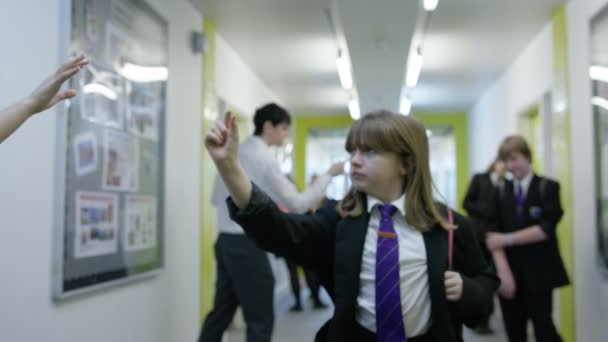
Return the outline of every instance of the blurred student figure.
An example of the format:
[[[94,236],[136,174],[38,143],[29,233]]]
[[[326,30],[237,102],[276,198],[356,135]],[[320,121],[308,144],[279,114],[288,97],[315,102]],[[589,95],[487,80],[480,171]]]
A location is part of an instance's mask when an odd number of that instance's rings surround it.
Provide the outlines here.
[[[88,64],[88,59],[83,55],[79,55],[57,69],[55,73],[44,81],[28,96],[4,109],[0,109],[0,144],[22,125],[28,118],[53,106],[63,100],[76,96],[76,91],[72,89],[61,91],[60,89],[64,82],[68,80],[79,72],[82,67]]]
[[[274,278],[266,252],[260,249],[252,240],[248,239],[240,225],[231,220],[225,200],[229,197],[229,192],[219,174],[215,180],[212,197],[212,202],[217,210],[217,221],[219,234],[215,245],[216,267],[216,284],[213,308],[204,321],[198,342],[220,342],[225,331],[231,323],[237,308],[241,306],[246,326],[246,338],[248,342],[271,342],[274,320]],[[246,139],[239,147],[238,162],[264,191],[275,201],[284,205],[290,212],[303,214],[324,195],[327,186],[333,176],[343,173],[343,163],[333,164],[328,171],[320,177],[320,182],[299,193],[294,184],[285,177],[270,147],[283,145],[289,133],[291,117],[287,110],[276,104],[270,103],[258,108],[253,119],[255,127],[254,134]]]
[[[563,213],[560,201],[560,186],[556,181],[535,174],[531,167],[532,155],[527,142],[523,137],[515,135],[504,138],[499,149],[499,156],[505,163],[508,170],[513,176],[513,180],[505,182],[504,190],[496,198],[496,232],[488,232],[485,244],[492,253],[497,272],[501,280],[498,292],[506,330],[509,342],[525,342],[527,338],[527,321],[532,321],[536,342],[558,342],[562,340],[552,319],[552,295],[554,289],[570,284],[559,250],[556,229]]]
[[[493,200],[504,185],[506,170],[504,162],[498,158],[487,168],[486,172],[475,174],[472,179],[464,199],[463,206],[467,212],[469,217],[473,220],[473,227],[482,251],[487,260],[491,260],[491,255],[485,245],[486,235],[493,219],[495,210]],[[493,311],[493,304],[489,311],[482,322],[473,330],[482,335],[494,333],[489,324],[490,317]]]
[[[289,259],[285,259],[286,264],[289,272],[292,291],[294,298],[294,304],[289,310],[293,312],[301,312],[303,309],[301,297],[301,291],[298,270],[299,265]],[[313,308],[318,309],[323,309],[328,306],[320,299],[320,288],[321,288],[319,275],[316,272],[309,268],[302,268],[305,277],[306,283],[310,291],[310,296],[313,302]],[[324,205],[328,198],[325,196],[312,206],[309,212],[311,214]],[[318,177],[316,174],[311,177],[311,187],[317,181]],[[289,212],[282,206],[278,207],[285,212]],[[293,179],[289,176],[287,177],[293,181]]]

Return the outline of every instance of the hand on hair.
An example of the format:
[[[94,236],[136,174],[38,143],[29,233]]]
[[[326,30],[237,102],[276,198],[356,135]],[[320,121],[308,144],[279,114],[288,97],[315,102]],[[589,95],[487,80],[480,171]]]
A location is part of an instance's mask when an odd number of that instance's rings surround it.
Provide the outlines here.
[[[89,61],[83,54],[81,54],[59,67],[55,74],[45,80],[26,98],[24,100],[28,109],[29,115],[36,114],[49,108],[61,101],[75,96],[77,92],[73,89],[62,91],[60,89],[63,83],[78,73]]]
[[[444,272],[444,283],[446,291],[446,297],[448,301],[455,302],[459,301],[462,297],[463,289],[463,281],[462,277],[459,272],[449,271]]]
[[[239,139],[238,128],[236,122],[236,116],[230,112],[226,112],[223,122],[217,121],[215,127],[210,129],[205,136],[205,144],[208,151],[214,162],[218,163],[233,162],[238,160],[238,149]]]
[[[333,177],[344,173],[344,162],[336,162],[338,163],[334,163],[328,170],[327,173]]]

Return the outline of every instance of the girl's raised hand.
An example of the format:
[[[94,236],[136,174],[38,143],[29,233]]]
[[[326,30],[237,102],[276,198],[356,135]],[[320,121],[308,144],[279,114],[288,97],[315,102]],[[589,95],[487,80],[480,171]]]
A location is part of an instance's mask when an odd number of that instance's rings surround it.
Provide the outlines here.
[[[60,89],[64,82],[76,75],[81,69],[89,63],[88,59],[82,54],[81,54],[60,67],[58,69],[55,73],[40,84],[25,100],[29,108],[30,114],[34,114],[40,112],[49,108],[61,101],[76,96],[76,91],[72,89],[61,91]]]
[[[205,145],[210,155],[216,164],[219,163],[233,162],[238,160],[238,149],[239,139],[238,128],[236,122],[236,116],[230,112],[226,112],[223,122],[218,121],[215,126],[208,131],[205,137]]]

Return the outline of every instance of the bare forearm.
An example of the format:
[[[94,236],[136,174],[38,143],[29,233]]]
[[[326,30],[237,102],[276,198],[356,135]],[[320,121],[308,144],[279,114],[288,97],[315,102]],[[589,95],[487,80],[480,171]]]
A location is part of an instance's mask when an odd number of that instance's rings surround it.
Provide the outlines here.
[[[546,240],[548,238],[546,234],[542,228],[538,225],[534,225],[527,228],[510,233],[510,245],[524,245],[537,242]]]
[[[505,250],[500,249],[492,251],[492,256],[498,273],[501,273],[501,271],[506,271],[510,272],[510,267],[507,260],[504,251]]]
[[[7,108],[0,111],[0,143],[4,141],[7,138],[18,128],[32,115],[31,106],[29,106],[25,100],[16,103]]]
[[[222,178],[235,204],[239,208],[244,208],[249,202],[251,197],[252,187],[251,182],[238,160],[234,161],[224,161],[216,164],[219,174]]]

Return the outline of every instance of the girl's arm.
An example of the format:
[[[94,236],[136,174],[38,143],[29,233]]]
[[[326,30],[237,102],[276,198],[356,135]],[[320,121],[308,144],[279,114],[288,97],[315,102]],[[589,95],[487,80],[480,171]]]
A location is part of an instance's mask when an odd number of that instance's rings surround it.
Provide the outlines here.
[[[75,90],[60,91],[62,84],[76,74],[89,61],[82,55],[74,58],[59,68],[54,75],[50,77],[41,84],[29,96],[18,102],[0,111],[0,144],[25,122],[32,115],[47,109],[51,107],[60,101],[70,98],[76,95]]]
[[[283,213],[262,190],[253,185],[238,159],[238,130],[235,117],[230,112],[225,115],[223,123],[219,123],[206,134],[205,141],[206,146],[231,197],[228,201],[228,208],[231,214],[231,218],[236,222],[264,249],[279,255],[289,257],[302,264],[317,267],[319,262],[327,261],[333,247],[333,230],[339,218],[336,211],[329,208],[314,215],[300,215]]]
[[[215,127],[210,130],[206,135],[205,142],[206,147],[218,170],[218,174],[221,176],[232,199],[237,208],[244,208],[249,202],[251,195],[252,188],[250,180],[242,167],[238,158],[239,139],[238,128],[236,121],[236,117],[231,112],[227,112],[224,118],[224,122],[217,122]]]
[[[455,213],[455,217],[458,227],[455,232],[454,237],[454,262],[455,270],[462,277],[461,294],[456,301],[448,299],[456,309],[456,313],[465,325],[470,326],[474,326],[485,316],[492,304],[494,291],[498,288],[500,282],[493,269],[486,261],[482,254],[477,241],[472,230],[470,220]],[[448,280],[446,273],[446,280]]]

